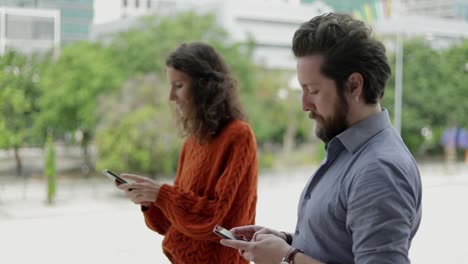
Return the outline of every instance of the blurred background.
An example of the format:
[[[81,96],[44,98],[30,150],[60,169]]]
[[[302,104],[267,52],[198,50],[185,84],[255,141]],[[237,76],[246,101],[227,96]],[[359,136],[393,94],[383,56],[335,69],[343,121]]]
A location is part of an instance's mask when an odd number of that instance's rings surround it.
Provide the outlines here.
[[[203,41],[215,46],[231,67],[239,84],[242,100],[257,138],[260,168],[260,178],[257,223],[283,230],[293,230],[296,219],[296,207],[301,190],[324,155],[324,145],[314,134],[314,124],[301,110],[300,89],[295,72],[295,61],[291,51],[292,34],[299,25],[317,15],[332,11],[350,14],[371,26],[375,34],[386,46],[392,69],[382,105],[389,110],[394,124],[420,165],[424,188],[423,221],[410,251],[413,263],[468,263],[468,254],[465,239],[468,235],[466,204],[468,191],[468,0],[197,0],[0,0],[0,263],[124,263],[140,261],[169,263],[161,252],[161,236],[146,229],[137,207],[129,203],[100,172],[104,167],[117,172],[133,172],[170,183],[173,179],[182,140],[176,132],[168,97],[164,61],[169,52],[183,42]]]

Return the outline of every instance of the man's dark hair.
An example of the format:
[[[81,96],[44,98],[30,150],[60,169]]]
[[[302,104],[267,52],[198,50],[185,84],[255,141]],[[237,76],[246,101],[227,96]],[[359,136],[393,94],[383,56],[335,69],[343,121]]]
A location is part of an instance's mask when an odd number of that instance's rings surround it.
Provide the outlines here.
[[[360,73],[363,77],[364,82],[363,87],[363,93],[366,104],[376,104],[383,96],[386,83],[391,74],[391,70],[385,52],[385,48],[383,44],[372,37],[372,30],[362,22],[357,20],[346,14],[327,13],[302,24],[295,33],[293,38],[292,49],[294,54],[297,58],[311,55],[320,54],[324,56],[324,61],[321,70],[324,75],[335,81],[339,94],[343,96],[347,79],[354,72]]]
[[[189,94],[191,99],[192,111],[193,115],[186,117],[178,116],[178,121],[184,133],[194,135],[202,141],[209,139],[217,135],[226,124],[234,119],[245,120],[246,118],[239,100],[237,85],[223,59],[210,45],[198,42],[186,44],[182,44],[166,58],[166,66],[171,67],[188,75],[192,78]]]

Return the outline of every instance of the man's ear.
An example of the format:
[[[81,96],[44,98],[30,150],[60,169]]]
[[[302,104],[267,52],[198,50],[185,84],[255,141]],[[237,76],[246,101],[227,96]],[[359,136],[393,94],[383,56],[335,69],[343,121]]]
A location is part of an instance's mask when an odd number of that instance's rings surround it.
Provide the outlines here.
[[[364,81],[363,82],[363,78],[361,74],[357,72],[353,72],[355,73],[350,74],[346,82],[346,91],[351,100],[352,101],[357,102],[362,98]]]

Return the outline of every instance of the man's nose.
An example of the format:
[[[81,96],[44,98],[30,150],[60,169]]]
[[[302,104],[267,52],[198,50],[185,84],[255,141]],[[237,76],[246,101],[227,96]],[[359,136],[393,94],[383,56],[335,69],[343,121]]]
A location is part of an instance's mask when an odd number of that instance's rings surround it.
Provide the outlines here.
[[[307,96],[303,96],[302,99],[302,110],[306,112],[313,111],[311,110],[315,110],[315,105]]]

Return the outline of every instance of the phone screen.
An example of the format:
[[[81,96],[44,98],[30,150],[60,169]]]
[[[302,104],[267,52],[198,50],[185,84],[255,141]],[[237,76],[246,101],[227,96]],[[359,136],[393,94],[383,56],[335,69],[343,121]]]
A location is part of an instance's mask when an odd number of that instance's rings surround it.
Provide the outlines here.
[[[126,181],[114,173],[108,170],[104,170],[103,172],[105,175],[113,180],[117,181],[119,184],[123,184],[128,182]]]
[[[227,239],[239,240],[243,240],[242,238],[238,237],[233,234],[228,230],[218,225],[214,228],[213,232],[219,236],[224,238]]]

